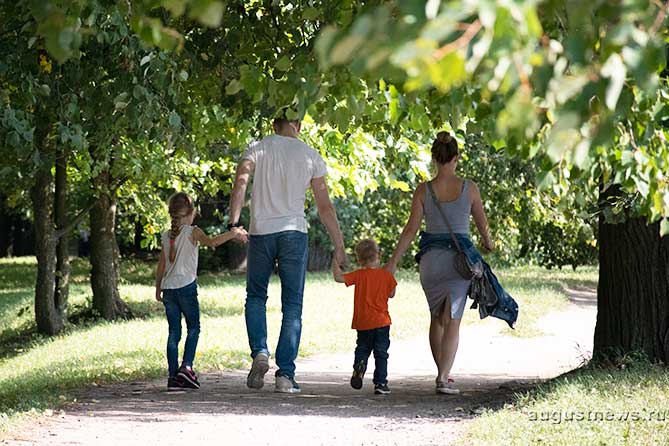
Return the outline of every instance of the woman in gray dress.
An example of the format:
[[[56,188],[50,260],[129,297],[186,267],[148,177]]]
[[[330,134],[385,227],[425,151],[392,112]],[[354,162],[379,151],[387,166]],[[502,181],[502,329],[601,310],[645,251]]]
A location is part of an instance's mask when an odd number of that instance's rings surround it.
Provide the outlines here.
[[[433,357],[437,366],[436,389],[437,393],[454,394],[459,392],[449,375],[457,352],[459,337],[459,328],[465,305],[470,281],[462,278],[454,268],[455,249],[434,249],[427,251],[421,258],[419,267],[421,284],[426,295],[431,315],[429,338]],[[452,228],[454,233],[469,236],[470,216],[471,215],[482,237],[484,249],[489,252],[495,248],[489,234],[488,226],[478,186],[473,181],[457,177],[456,169],[459,158],[457,141],[447,132],[441,131],[432,145],[432,158],[438,169],[437,175],[431,182],[436,197]],[[387,267],[394,271],[403,255],[415,237],[424,217],[428,233],[450,233],[448,228],[427,188],[426,183],[422,183],[417,188],[413,196],[411,214]]]

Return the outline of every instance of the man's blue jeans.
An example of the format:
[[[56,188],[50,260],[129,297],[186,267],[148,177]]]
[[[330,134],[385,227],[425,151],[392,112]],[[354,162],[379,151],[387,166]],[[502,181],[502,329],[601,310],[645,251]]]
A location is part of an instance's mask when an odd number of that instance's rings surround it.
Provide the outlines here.
[[[357,330],[357,343],[355,351],[354,367],[361,362],[364,363],[364,369],[366,370],[369,356],[373,351],[375,360],[375,368],[374,372],[373,383],[381,385],[387,384],[387,369],[388,351],[390,344],[389,332],[390,326],[377,328],[368,330]]]
[[[195,281],[190,284],[178,289],[163,289],[163,302],[168,322],[167,358],[168,362],[169,376],[172,377],[176,376],[179,368],[178,361],[178,347],[181,337],[182,330],[181,323],[181,314],[185,317],[187,329],[187,335],[185,343],[182,365],[188,366],[192,367],[200,332],[200,318],[199,303],[197,297],[197,282]]]
[[[308,250],[307,234],[297,231],[286,231],[277,233],[250,236],[247,264],[247,295],[245,307],[245,317],[252,358],[261,353],[269,354],[267,343],[266,305],[268,284],[277,261],[281,287],[282,319],[281,330],[275,356],[279,374],[293,378],[295,373],[295,360],[298,353],[302,324],[301,319]]]

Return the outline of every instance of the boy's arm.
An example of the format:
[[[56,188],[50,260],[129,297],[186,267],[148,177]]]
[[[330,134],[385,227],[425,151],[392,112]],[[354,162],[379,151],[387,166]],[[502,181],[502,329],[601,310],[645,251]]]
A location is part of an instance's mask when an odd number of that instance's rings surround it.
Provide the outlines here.
[[[393,298],[395,296],[397,284],[396,279],[395,279],[393,274],[389,271],[388,271],[390,275],[391,285],[392,288],[390,294],[389,293],[389,298]]]
[[[246,231],[241,227],[235,227],[228,231],[213,237],[207,236],[202,229],[196,226],[193,230],[193,240],[205,246],[214,248],[233,239],[245,241],[246,239]]]
[[[334,280],[339,283],[345,283],[344,275],[338,262],[333,259],[332,266]]]
[[[161,291],[162,280],[164,275],[165,269],[165,259],[162,250],[159,256],[159,261],[156,269],[155,288],[155,299],[160,302],[162,301]]]

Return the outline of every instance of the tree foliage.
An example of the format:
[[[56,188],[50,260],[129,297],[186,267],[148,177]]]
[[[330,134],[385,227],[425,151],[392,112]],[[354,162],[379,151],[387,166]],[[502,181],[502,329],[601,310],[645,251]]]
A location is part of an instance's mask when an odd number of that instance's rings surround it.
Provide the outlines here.
[[[437,2],[387,2],[359,16],[349,26],[325,28],[318,42],[320,61],[324,67],[346,65],[367,79],[378,79],[378,73],[386,73],[396,86],[402,107],[415,119],[417,104],[424,105],[428,113],[443,105],[430,101],[436,91],[447,93],[453,106],[449,107],[451,125],[472,132],[482,132],[491,143],[505,147],[510,154],[538,160],[541,169],[537,174],[540,186],[551,189],[559,195],[573,194],[580,203],[592,197],[600,182],[604,190],[613,184],[621,184],[631,199],[635,213],[654,221],[663,217],[663,232],[669,231],[669,150],[666,145],[667,81],[658,77],[664,62],[666,6],[656,2],[640,2],[635,0],[582,2],[569,0],[498,2],[488,0]],[[609,206],[605,211],[612,218],[618,208]]]

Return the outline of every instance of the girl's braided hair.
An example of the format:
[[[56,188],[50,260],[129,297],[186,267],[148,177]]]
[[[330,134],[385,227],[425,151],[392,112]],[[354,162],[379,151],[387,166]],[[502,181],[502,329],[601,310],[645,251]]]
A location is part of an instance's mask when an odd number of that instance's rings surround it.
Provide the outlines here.
[[[182,218],[189,216],[194,210],[193,200],[185,192],[177,192],[169,198],[168,209],[171,219],[171,228],[169,232],[170,243],[169,258],[170,262],[174,262],[176,255],[176,249],[174,245],[174,241],[179,234],[181,229],[181,224]]]

